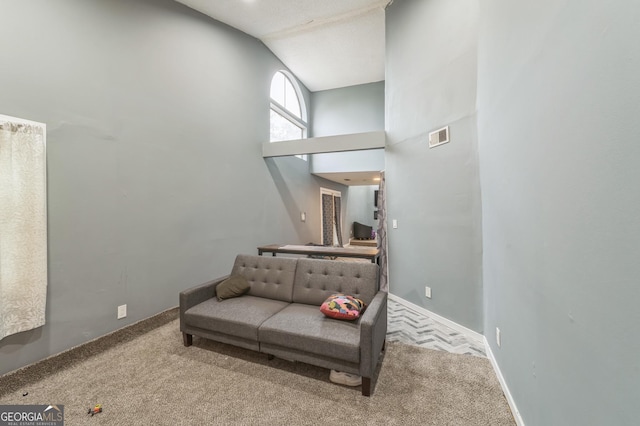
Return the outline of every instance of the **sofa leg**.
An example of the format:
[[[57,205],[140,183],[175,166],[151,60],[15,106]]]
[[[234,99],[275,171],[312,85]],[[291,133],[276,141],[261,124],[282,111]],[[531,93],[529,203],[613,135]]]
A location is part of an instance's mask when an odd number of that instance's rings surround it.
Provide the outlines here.
[[[381,352],[385,352],[384,351],[386,347],[386,338],[383,342],[382,349],[381,347]]]
[[[188,347],[192,345],[192,337],[194,337],[190,334],[184,333],[183,331],[183,342],[185,347]]]
[[[365,396],[371,396],[371,390],[372,392],[371,383],[371,378],[366,377],[362,377],[362,395]]]

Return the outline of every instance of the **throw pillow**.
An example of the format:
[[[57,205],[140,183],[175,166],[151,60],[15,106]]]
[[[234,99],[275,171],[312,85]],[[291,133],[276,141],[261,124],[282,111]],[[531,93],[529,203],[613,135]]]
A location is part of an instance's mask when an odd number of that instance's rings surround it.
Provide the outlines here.
[[[216,298],[220,301],[231,298],[240,296],[244,294],[249,291],[250,285],[247,280],[243,276],[239,275],[233,275],[217,285],[216,290]]]
[[[363,301],[352,296],[341,294],[334,294],[325,300],[319,310],[326,316],[331,318],[347,320],[357,320],[363,312],[366,306]]]

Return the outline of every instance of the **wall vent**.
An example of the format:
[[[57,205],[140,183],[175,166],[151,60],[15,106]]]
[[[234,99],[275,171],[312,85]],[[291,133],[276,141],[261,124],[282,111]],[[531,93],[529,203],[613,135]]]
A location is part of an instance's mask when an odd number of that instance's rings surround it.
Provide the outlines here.
[[[429,133],[429,149],[449,142],[449,127],[448,126]]]

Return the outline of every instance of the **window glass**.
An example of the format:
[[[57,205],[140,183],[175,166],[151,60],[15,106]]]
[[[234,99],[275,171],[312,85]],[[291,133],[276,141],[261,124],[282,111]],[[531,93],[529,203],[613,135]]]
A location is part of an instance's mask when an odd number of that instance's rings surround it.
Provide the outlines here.
[[[270,120],[270,142],[300,139],[306,138],[307,122],[303,114],[304,109],[302,104],[303,100],[299,94],[299,90],[296,90],[295,81],[284,72],[278,70],[272,78],[270,95],[271,99]]]
[[[270,112],[270,120],[271,126],[270,131],[271,135],[270,142],[302,139],[304,135],[303,133],[303,129],[299,127],[272,109]]]
[[[300,109],[300,105],[294,88],[290,81],[287,78],[285,85],[285,102],[283,106],[296,117],[301,118]]]
[[[281,72],[277,72],[274,76],[272,80],[271,87],[271,99],[283,106],[285,106],[285,83],[286,77]]]

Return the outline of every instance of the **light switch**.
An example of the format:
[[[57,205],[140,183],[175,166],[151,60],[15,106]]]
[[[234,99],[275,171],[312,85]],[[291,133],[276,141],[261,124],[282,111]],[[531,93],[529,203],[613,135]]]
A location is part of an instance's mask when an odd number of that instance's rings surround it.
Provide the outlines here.
[[[392,222],[392,227],[395,229],[399,228],[398,227],[398,223],[396,219],[393,219]]]

